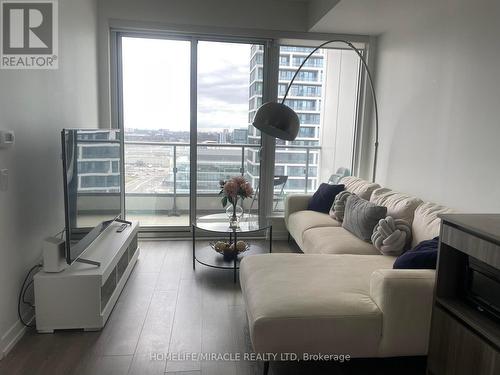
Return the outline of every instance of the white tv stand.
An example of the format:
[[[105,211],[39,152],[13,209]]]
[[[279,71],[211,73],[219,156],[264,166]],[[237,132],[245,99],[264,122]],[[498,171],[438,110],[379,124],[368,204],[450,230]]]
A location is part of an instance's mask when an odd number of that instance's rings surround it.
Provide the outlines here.
[[[99,267],[88,264],[76,262],[60,273],[53,273],[39,272],[34,277],[36,321],[37,331],[41,333],[52,333],[58,329],[83,329],[87,331],[100,330],[105,324],[134,267],[140,252],[137,240],[139,226],[138,222],[134,222],[121,233],[115,231],[120,227],[121,223],[114,222],[88,247],[82,257],[101,263]]]

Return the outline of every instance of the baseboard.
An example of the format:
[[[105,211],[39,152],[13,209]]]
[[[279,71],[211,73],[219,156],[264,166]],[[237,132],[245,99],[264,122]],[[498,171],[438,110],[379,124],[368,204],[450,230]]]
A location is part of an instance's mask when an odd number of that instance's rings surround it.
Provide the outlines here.
[[[7,356],[10,351],[24,335],[26,331],[27,326],[26,328],[19,319],[0,339],[0,360]],[[25,321],[31,322],[35,319],[33,313],[32,313],[24,317]]]

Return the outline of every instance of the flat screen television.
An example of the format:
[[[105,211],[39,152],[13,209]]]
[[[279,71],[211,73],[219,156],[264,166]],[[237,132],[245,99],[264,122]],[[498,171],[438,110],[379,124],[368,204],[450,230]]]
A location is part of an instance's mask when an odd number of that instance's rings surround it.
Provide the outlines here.
[[[122,212],[122,143],[120,131],[116,130],[94,129],[63,129],[61,135],[62,147],[65,217],[66,259],[67,263],[71,264],[80,258],[91,243],[116,219],[121,218]]]

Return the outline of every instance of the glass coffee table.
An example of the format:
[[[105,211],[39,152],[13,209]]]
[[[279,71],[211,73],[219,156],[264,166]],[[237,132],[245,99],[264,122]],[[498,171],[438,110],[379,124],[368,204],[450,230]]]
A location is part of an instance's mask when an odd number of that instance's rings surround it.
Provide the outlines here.
[[[248,250],[240,253],[231,260],[225,260],[222,254],[218,253],[210,246],[197,246],[196,241],[198,232],[202,232],[220,235],[216,240],[229,240],[229,244],[236,244],[241,236],[262,232],[268,234],[269,245],[268,252],[272,253],[272,226],[270,220],[260,218],[255,215],[244,215],[240,221],[239,228],[229,228],[229,217],[224,213],[220,213],[198,217],[192,227],[192,237],[193,243],[192,253],[193,271],[196,267],[196,262],[208,267],[219,269],[233,270],[234,274],[234,282],[236,283],[239,266],[241,259],[245,256],[256,254],[266,253],[267,249],[260,246],[254,246],[250,245]]]

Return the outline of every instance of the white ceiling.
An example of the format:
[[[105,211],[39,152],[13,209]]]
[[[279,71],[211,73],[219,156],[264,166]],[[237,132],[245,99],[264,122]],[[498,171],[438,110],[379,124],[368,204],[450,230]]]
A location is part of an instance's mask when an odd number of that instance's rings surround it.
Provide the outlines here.
[[[310,31],[320,32],[344,33],[378,35],[409,22],[417,22],[428,16],[431,11],[441,4],[447,1],[424,0],[341,0],[317,22],[312,26]]]

